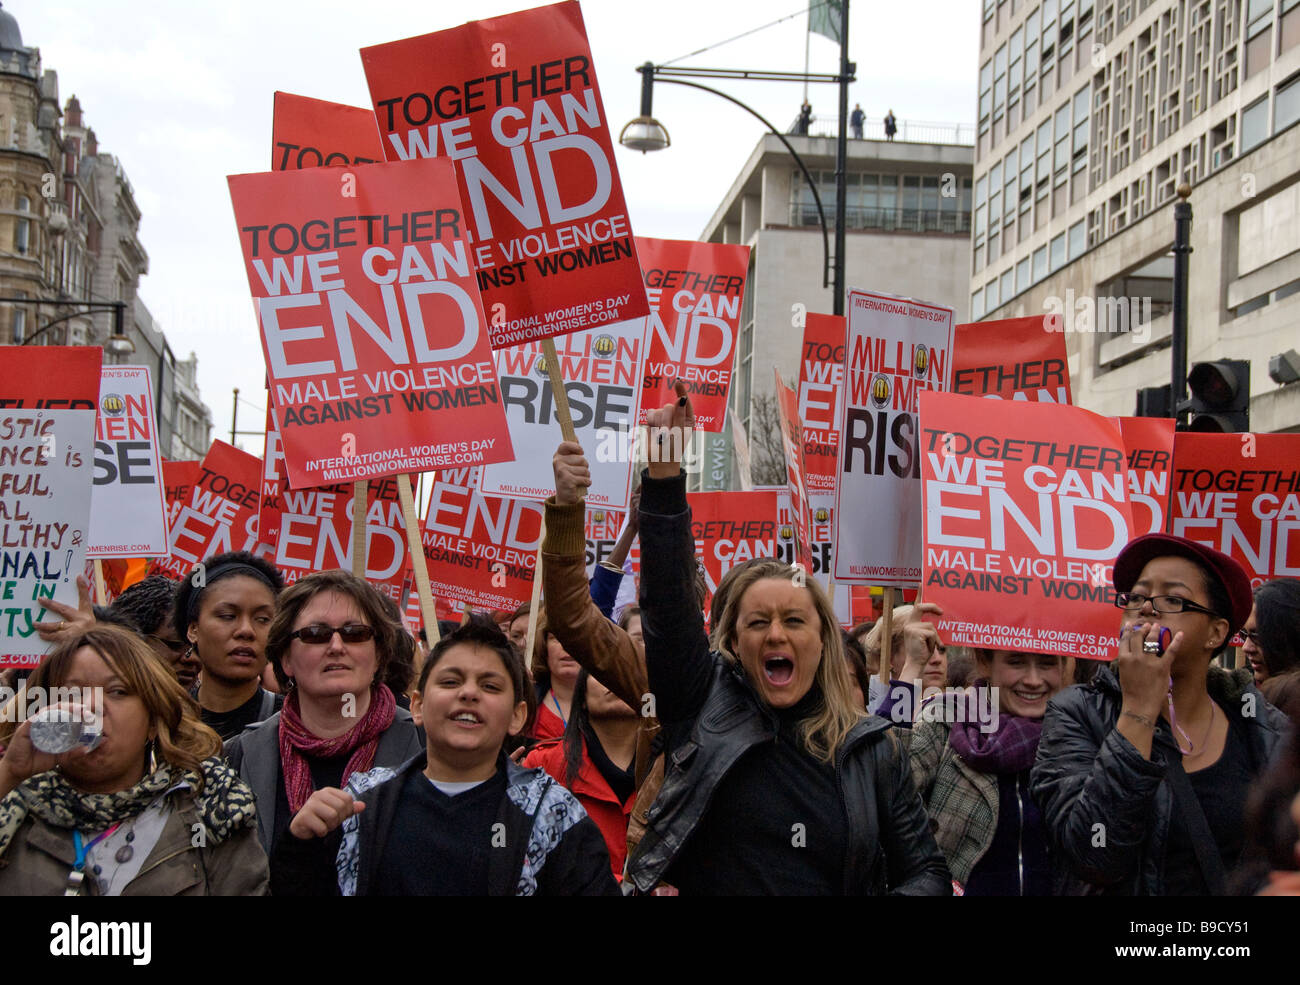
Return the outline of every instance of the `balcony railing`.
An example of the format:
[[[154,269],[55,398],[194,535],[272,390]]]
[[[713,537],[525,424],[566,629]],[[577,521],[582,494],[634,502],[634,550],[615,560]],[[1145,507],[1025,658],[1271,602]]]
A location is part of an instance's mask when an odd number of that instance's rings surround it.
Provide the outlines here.
[[[965,211],[900,208],[864,207],[851,205],[846,207],[846,229],[892,232],[928,232],[958,234],[968,234],[970,230],[970,213]],[[821,223],[816,207],[810,203],[795,203],[791,210],[791,226],[817,226]],[[833,203],[824,201],[828,222],[833,222]]]
[[[973,146],[975,138],[974,124],[933,122],[896,119],[897,132],[894,138],[895,142],[905,142]],[[808,136],[836,138],[838,134],[838,116],[822,118],[814,115],[809,131]],[[863,139],[886,141],[883,119],[868,117],[863,126]],[[787,128],[789,133],[797,133],[794,121]],[[855,139],[851,127],[849,133],[850,140]]]

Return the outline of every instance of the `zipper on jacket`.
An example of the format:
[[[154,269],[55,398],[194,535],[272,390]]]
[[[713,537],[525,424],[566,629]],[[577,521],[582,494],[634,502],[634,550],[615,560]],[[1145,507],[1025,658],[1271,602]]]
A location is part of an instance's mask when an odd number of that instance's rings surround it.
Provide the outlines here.
[[[1023,809],[1023,792],[1021,788],[1022,778],[1018,773],[1016,781],[1018,823],[1017,838],[1017,852],[1019,895],[1023,897],[1025,895],[1024,876],[1023,839],[1024,814]]]

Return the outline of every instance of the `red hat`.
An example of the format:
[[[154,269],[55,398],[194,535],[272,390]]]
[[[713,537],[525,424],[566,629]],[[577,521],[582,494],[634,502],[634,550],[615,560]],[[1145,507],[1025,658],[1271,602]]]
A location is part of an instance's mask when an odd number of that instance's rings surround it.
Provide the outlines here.
[[[1152,533],[1135,538],[1121,550],[1114,564],[1114,582],[1117,592],[1130,591],[1148,562],[1159,557],[1173,556],[1186,558],[1198,564],[1223,587],[1232,611],[1220,614],[1230,622],[1232,632],[1236,632],[1247,621],[1253,605],[1253,596],[1248,575],[1237,562],[1227,555],[1205,545],[1188,539],[1160,533]]]

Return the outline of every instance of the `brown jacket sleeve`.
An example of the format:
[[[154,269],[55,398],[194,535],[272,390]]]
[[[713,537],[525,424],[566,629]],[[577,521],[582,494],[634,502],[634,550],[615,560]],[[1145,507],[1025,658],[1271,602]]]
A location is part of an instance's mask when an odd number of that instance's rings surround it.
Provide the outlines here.
[[[625,631],[603,615],[592,600],[585,568],[585,504],[556,505],[553,496],[545,505],[546,532],[542,547],[543,585],[546,602],[547,627],[574,660],[640,715],[635,771],[639,794],[632,827],[637,827],[638,810],[643,817],[662,781],[662,767],[657,764],[649,784],[646,780],[651,771],[651,742],[660,725],[646,702],[649,686],[645,663]]]
[[[543,587],[546,604],[547,627],[572,657],[629,706],[639,712],[648,689],[648,681],[644,663],[627,633],[603,615],[592,600],[585,568],[584,504],[557,506],[551,498],[545,505],[546,536],[543,545]]]

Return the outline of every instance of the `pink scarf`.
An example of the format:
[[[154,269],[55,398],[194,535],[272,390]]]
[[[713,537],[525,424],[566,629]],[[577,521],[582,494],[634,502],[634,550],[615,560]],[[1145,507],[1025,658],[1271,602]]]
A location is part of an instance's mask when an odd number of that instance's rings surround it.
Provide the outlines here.
[[[296,690],[290,693],[282,708],[279,729],[279,745],[286,792],[291,812],[296,815],[314,792],[314,784],[306,757],[334,758],[350,752],[342,780],[344,785],[352,773],[368,771],[373,765],[379,739],[394,720],[396,703],[392,692],[382,683],[371,689],[371,700],[366,713],[350,730],[334,738],[322,739],[307,730],[300,716],[299,696]]]

